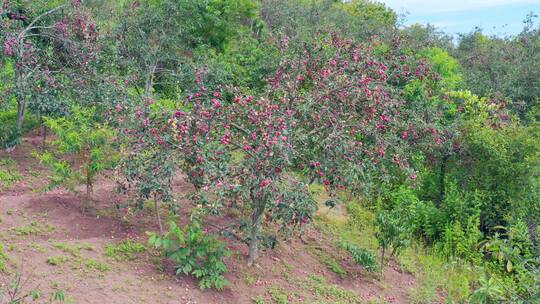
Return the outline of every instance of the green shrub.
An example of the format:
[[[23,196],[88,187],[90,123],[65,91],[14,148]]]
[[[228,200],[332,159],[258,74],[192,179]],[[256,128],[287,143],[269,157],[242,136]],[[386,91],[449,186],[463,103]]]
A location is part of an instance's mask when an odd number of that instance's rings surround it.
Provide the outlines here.
[[[219,290],[223,289],[228,282],[223,275],[228,270],[222,259],[231,253],[226,249],[224,243],[203,231],[199,223],[195,222],[182,228],[178,227],[173,221],[169,221],[169,231],[163,236],[153,233],[149,233],[149,244],[162,252],[165,257],[171,260],[176,264],[177,274],[183,273],[187,275],[192,275],[198,279],[200,288],[205,289],[214,287]]]
[[[362,248],[350,243],[345,243],[341,245],[345,249],[350,253],[354,261],[359,265],[363,267],[367,270],[371,272],[376,272],[377,268],[376,254],[366,249]]]

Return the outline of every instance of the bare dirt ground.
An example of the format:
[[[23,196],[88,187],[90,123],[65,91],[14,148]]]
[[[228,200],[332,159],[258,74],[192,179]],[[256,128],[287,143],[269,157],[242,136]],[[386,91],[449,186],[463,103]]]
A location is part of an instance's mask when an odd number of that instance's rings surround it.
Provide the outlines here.
[[[182,276],[174,276],[174,269],[149,250],[136,254],[133,259],[119,259],[106,254],[106,247],[127,239],[146,244],[146,231],[157,231],[150,211],[128,214],[116,208],[125,198],[115,192],[114,182],[103,177],[95,186],[94,195],[96,206],[95,211],[83,212],[83,203],[79,196],[62,190],[42,191],[47,182],[47,172],[32,155],[32,151],[39,149],[40,141],[38,134],[30,134],[12,152],[0,151],[0,160],[11,159],[12,165],[4,168],[20,175],[17,181],[8,186],[0,186],[0,241],[9,257],[10,274],[0,272],[4,280],[9,279],[17,268],[29,279],[25,287],[26,291],[38,287],[43,295],[36,303],[49,303],[50,294],[56,290],[64,290],[68,302],[77,303],[333,303],[408,303],[408,294],[415,283],[414,277],[401,271],[393,264],[385,269],[384,280],[370,275],[354,264],[347,256],[336,249],[334,243],[312,227],[307,230],[301,240],[297,239],[281,242],[276,249],[263,252],[258,264],[250,269],[245,263],[246,245],[228,240],[229,248],[235,253],[225,260],[230,272],[226,275],[231,284],[223,291],[210,290],[201,291],[193,278]],[[313,248],[334,255],[349,273],[344,279],[327,269],[313,253]],[[190,187],[179,180],[175,186],[179,195]]]

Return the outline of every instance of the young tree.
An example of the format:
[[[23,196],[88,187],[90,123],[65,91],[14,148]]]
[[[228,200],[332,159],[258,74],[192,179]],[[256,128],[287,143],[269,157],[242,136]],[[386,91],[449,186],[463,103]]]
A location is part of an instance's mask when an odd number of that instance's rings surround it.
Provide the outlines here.
[[[73,1],[68,4],[61,5],[41,11],[42,7],[28,7],[29,13],[27,14],[11,1],[4,1],[3,9],[8,12],[1,20],[3,29],[2,44],[3,55],[13,61],[15,68],[14,85],[10,93],[14,96],[17,102],[17,129],[21,128],[29,105],[39,114],[50,114],[59,108],[53,104],[61,100],[60,90],[56,90],[59,83],[70,83],[64,87],[76,92],[85,83],[83,75],[89,72],[92,61],[96,59],[99,49],[97,42],[97,29],[89,16],[85,13],[80,1]],[[30,103],[37,97],[41,97],[41,103]],[[44,108],[50,109],[46,113],[42,113]],[[52,94],[43,94],[44,90]],[[36,107],[45,103],[45,107]]]
[[[284,56],[281,68],[269,81],[270,85],[268,97],[256,98],[239,94],[233,88],[223,87],[214,91],[204,88],[190,97],[191,111],[178,116],[178,137],[181,141],[180,147],[201,147],[193,154],[197,160],[193,165],[204,178],[203,184],[217,190],[218,199],[231,197],[220,193],[238,193],[242,200],[249,203],[250,217],[250,265],[257,259],[257,237],[263,220],[267,217],[272,219],[283,204],[293,211],[289,217],[279,214],[294,223],[302,223],[309,220],[315,206],[306,191],[291,191],[294,186],[304,190],[306,184],[318,180],[330,189],[356,186],[359,182],[370,183],[365,177],[376,172],[386,178],[392,175],[391,168],[406,169],[414,148],[428,132],[424,129],[429,121],[416,113],[417,107],[403,98],[405,86],[417,78],[434,76],[425,65],[392,50],[382,56],[377,54],[379,44],[359,45],[334,35],[321,37],[317,44],[306,47],[301,54],[286,54],[287,39],[283,41]],[[299,169],[302,173],[293,178],[293,172]]]
[[[308,222],[315,208],[315,204],[308,194],[306,186],[287,173],[294,148],[289,141],[291,114],[286,109],[285,104],[267,99],[241,95],[230,87],[222,87],[214,91],[203,90],[193,95],[190,100],[194,108],[188,113],[174,118],[177,131],[178,148],[197,147],[196,160],[192,165],[192,171],[203,175],[202,190],[212,192],[216,198],[209,208],[216,209],[226,204],[232,207],[233,202],[240,204],[242,209],[249,211],[248,228],[249,258],[248,262],[251,266],[258,257],[258,253],[261,227],[265,218],[282,223],[282,227],[294,227]]]
[[[69,117],[57,118],[58,119],[45,118],[46,127],[47,125],[57,137],[54,143],[57,149],[53,152],[46,152],[40,155],[37,155],[41,162],[52,169],[49,188],[53,188],[63,186],[72,191],[75,191],[75,187],[81,182],[86,185],[86,203],[90,203],[93,190],[93,186],[97,175],[108,169],[112,168],[117,159],[117,154],[114,150],[113,142],[114,136],[114,131],[104,125],[99,124],[94,120],[95,114],[93,109],[89,108],[85,109],[73,108]],[[80,166],[78,160],[83,161]]]
[[[126,194],[133,186],[140,203],[148,199],[153,198],[156,218],[161,234],[163,234],[163,227],[159,211],[159,202],[173,203],[172,179],[176,176],[177,164],[176,156],[171,150],[171,134],[167,128],[167,124],[159,124],[164,122],[162,112],[156,110],[153,99],[148,99],[144,107],[138,107],[134,112],[123,113],[126,127],[121,129],[120,135],[127,150],[118,167],[126,181],[119,181],[119,189]]]

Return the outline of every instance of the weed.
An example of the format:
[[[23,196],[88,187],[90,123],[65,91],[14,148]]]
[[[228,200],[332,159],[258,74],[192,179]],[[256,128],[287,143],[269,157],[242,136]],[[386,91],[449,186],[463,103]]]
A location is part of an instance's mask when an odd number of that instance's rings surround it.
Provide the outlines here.
[[[149,233],[149,239],[148,244],[161,251],[163,255],[175,262],[178,274],[182,273],[195,276],[199,281],[199,285],[201,289],[205,289],[213,287],[219,290],[224,288],[228,282],[223,275],[228,270],[223,260],[225,257],[230,256],[230,251],[226,249],[224,243],[215,237],[203,231],[199,223],[195,222],[183,228],[178,227],[175,222],[169,221],[169,231],[163,236],[153,233]]]
[[[15,234],[24,236],[29,235],[41,235],[50,233],[54,231],[55,227],[52,225],[48,223],[43,224],[37,221],[32,221],[29,225],[18,227],[14,227],[9,230],[13,231]]]
[[[267,303],[262,295],[261,295],[257,296],[258,297],[252,299],[253,304],[265,304]]]
[[[255,284],[256,280],[257,279],[249,274],[247,274],[244,279],[244,282],[249,286],[253,286]]]
[[[46,249],[41,244],[34,242],[30,242],[32,243],[28,244],[28,248],[37,252],[41,252],[41,253],[45,252]]]
[[[412,273],[419,278],[415,286],[411,291],[409,296],[412,303],[431,303],[437,299],[438,295],[441,290],[447,294],[447,298],[458,303],[465,302],[469,297],[471,293],[470,284],[477,280],[481,272],[476,269],[468,267],[459,263],[450,263],[420,246],[415,246],[404,251],[403,255],[398,258],[403,268]]]
[[[56,242],[52,244],[54,247],[63,251],[70,254],[75,257],[79,257],[80,255],[80,251],[82,250],[93,251],[94,247],[90,244],[80,244],[70,245],[64,242]]]
[[[15,183],[16,182],[22,180],[22,176],[18,173],[17,172],[13,172],[13,170],[1,170],[0,168],[0,187],[9,187]]]
[[[7,253],[5,252],[3,243],[0,242],[0,272],[6,272],[7,270],[7,264],[9,261],[9,257]]]
[[[69,261],[69,258],[64,256],[52,256],[54,257],[49,257],[46,262],[48,262],[46,263],[53,266],[57,266],[65,263]]]
[[[16,161],[11,158],[0,158],[0,166],[10,166],[8,167],[16,166]]]
[[[10,158],[0,158],[0,188],[5,187],[10,187],[14,183],[18,181],[22,180],[22,177],[18,171],[16,162]]]
[[[286,293],[284,289],[279,287],[274,286],[269,289],[269,293],[276,304],[288,304],[290,295]]]
[[[111,268],[105,263],[101,262],[94,259],[84,258],[76,260],[76,266],[78,263],[79,267],[79,269],[84,267],[83,271],[88,272],[93,270],[97,270],[101,272],[105,272],[109,270]]]
[[[135,260],[135,254],[141,253],[147,250],[143,244],[129,240],[124,240],[117,244],[108,244],[105,246],[106,254],[109,257],[113,258],[118,261],[127,260]]]

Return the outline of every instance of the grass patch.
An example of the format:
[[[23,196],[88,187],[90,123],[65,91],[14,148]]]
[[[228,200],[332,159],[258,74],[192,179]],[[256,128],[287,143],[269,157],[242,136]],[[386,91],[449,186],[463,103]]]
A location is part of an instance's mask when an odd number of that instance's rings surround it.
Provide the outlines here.
[[[69,257],[63,256],[54,256],[47,258],[47,259],[46,263],[52,266],[58,266],[66,263],[69,261]]]
[[[9,257],[4,248],[4,244],[0,242],[0,272],[7,272],[7,265],[9,261]]]
[[[417,279],[416,286],[411,289],[410,296],[411,303],[429,303],[438,302],[441,295],[444,295],[449,303],[462,303],[467,302],[472,291],[471,288],[472,283],[477,281],[483,272],[478,270],[457,262],[449,262],[439,257],[429,249],[417,245],[406,249],[398,259],[403,268],[414,274]]]
[[[0,188],[4,187],[7,188],[11,187],[13,184],[19,181],[23,178],[19,173],[17,169],[16,164],[14,165],[6,165],[2,162],[6,159],[1,159],[0,162]],[[9,167],[7,168],[1,168],[3,167]]]
[[[289,302],[290,295],[286,292],[284,288],[274,286],[269,289],[269,294],[270,294],[273,301],[277,304],[288,304]]]
[[[105,247],[106,255],[111,258],[113,258],[118,261],[130,260],[134,260],[136,258],[136,254],[142,253],[147,249],[143,244],[129,240],[124,240],[117,244],[107,244]]]
[[[77,269],[81,270],[86,273],[94,271],[105,272],[110,269],[109,265],[105,263],[92,258],[87,258],[80,256],[68,257],[70,256],[52,256],[47,259],[47,264],[54,266],[59,266],[65,264],[69,264],[71,268],[75,270]]]
[[[263,296],[261,295],[257,296],[257,297],[252,299],[252,303],[255,304],[265,304],[267,303]]]
[[[331,271],[335,273],[341,277],[341,278],[345,278],[348,274],[347,270],[343,268],[341,264],[333,257],[328,254],[321,249],[320,248],[312,247],[312,248],[311,252],[317,257],[319,261],[323,264]]]
[[[313,274],[309,274],[304,278],[300,278],[290,275],[286,276],[286,280],[290,283],[300,288],[304,291],[303,297],[301,303],[322,303],[345,304],[354,304],[365,303],[359,295],[352,291],[337,285],[329,283],[323,276]]]
[[[88,258],[77,258],[74,262],[74,269],[80,269],[84,271],[82,272],[89,272],[94,271],[105,272],[109,270],[111,270],[110,269],[109,265],[103,262],[94,259]]]
[[[90,244],[78,244],[70,245],[64,242],[56,242],[52,244],[53,246],[54,247],[63,251],[70,254],[75,257],[79,257],[81,254],[81,250],[92,251],[96,249]]]
[[[327,303],[363,303],[362,299],[355,293],[353,291],[346,289],[334,284],[328,284],[322,277],[318,276],[310,276],[308,279],[308,285],[311,289],[319,298],[323,298],[329,301]]]
[[[25,236],[30,235],[41,235],[48,234],[54,231],[55,227],[52,225],[48,223],[42,223],[37,221],[33,221],[29,224],[24,226],[18,227],[14,227],[10,229],[13,232],[17,235]]]

